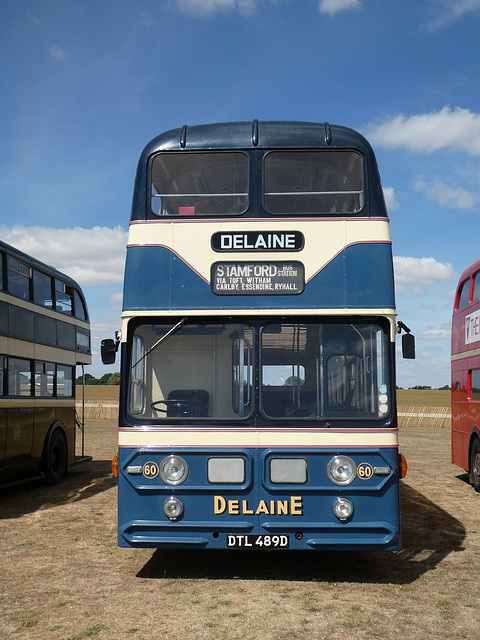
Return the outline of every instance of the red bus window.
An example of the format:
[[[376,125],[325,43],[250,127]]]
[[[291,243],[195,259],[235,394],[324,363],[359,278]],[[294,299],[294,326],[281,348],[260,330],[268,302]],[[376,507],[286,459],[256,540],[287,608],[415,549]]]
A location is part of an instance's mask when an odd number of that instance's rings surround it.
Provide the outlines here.
[[[476,273],[474,277],[472,303],[480,300],[480,273]]]
[[[468,305],[469,300],[470,286],[470,279],[462,283],[462,287],[458,298],[458,310],[460,310],[464,308]]]
[[[480,370],[472,370],[470,373],[470,390],[469,399],[472,401],[480,402]]]

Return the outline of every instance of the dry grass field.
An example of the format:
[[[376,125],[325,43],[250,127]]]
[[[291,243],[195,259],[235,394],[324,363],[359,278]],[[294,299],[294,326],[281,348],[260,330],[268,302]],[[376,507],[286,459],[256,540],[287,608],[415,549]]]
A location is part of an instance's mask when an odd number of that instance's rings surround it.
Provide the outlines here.
[[[397,398],[399,406],[426,407],[431,406],[446,407],[450,407],[450,391],[438,390],[407,390],[401,389],[397,391]],[[118,401],[119,386],[110,385],[90,385],[85,387],[85,396],[87,401],[93,401],[102,400],[108,402]]]
[[[118,401],[119,395],[119,385],[85,385],[85,397],[86,401],[99,401],[99,400],[111,402]],[[77,389],[77,399],[81,393],[81,385]]]
[[[449,429],[409,428],[400,430],[401,448],[409,463],[409,473],[401,485],[403,549],[395,553],[359,551],[341,552],[249,552],[130,550],[116,547],[116,483],[110,472],[110,461],[116,449],[115,421],[101,420],[87,423],[86,451],[94,456],[93,462],[77,467],[60,486],[48,487],[41,482],[0,492],[0,556],[4,564],[0,589],[0,618],[3,639],[100,640],[148,640],[223,639],[270,640],[352,638],[391,640],[421,638],[451,639],[476,638],[478,631],[480,560],[480,498],[467,483],[464,472],[450,464]]]
[[[397,392],[397,402],[400,407],[450,407],[451,395],[450,390],[409,390],[399,389]]]

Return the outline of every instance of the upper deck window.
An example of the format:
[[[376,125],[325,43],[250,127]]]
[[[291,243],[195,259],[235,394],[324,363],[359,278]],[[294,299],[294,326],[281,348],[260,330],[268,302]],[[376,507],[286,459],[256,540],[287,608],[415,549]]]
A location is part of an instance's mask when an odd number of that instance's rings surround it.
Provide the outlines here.
[[[151,162],[151,209],[158,216],[229,215],[237,215],[245,212],[248,207],[248,187],[249,161],[247,156],[240,152],[204,152],[200,153],[176,152],[164,152],[156,155]]]
[[[473,288],[472,303],[480,301],[480,273],[476,273],[474,277]]]
[[[88,316],[84,302],[78,291],[74,288],[74,297],[75,317],[79,319],[84,321],[88,321]]]
[[[8,292],[16,296],[25,300],[30,300],[30,284],[32,272],[31,268],[26,264],[10,256],[7,257],[8,275]]]
[[[34,269],[33,272],[33,280],[34,302],[40,305],[51,309],[53,305],[52,286],[52,278],[49,276],[41,272]]]
[[[461,285],[461,289],[458,298],[458,311],[464,308],[468,305],[469,301],[470,287],[470,278]]]
[[[55,294],[56,310],[67,315],[72,315],[73,306],[72,302],[73,298],[73,287],[61,281],[56,279],[55,282]]]
[[[265,156],[264,167],[264,209],[272,214],[293,215],[316,214],[352,214],[360,211],[364,204],[363,158],[358,152],[343,150],[321,150],[317,151],[272,151]]]

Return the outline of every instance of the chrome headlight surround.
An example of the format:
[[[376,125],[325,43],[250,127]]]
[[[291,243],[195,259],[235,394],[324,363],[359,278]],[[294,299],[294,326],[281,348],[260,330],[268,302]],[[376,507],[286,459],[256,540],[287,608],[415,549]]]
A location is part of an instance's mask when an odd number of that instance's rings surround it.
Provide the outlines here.
[[[163,504],[163,511],[167,518],[171,520],[177,520],[182,514],[184,509],[182,501],[178,497],[174,496],[171,496],[165,500]]]
[[[333,505],[333,510],[334,514],[339,520],[343,522],[347,520],[352,517],[354,510],[353,504],[349,499],[341,497],[337,497]]]
[[[174,486],[178,485],[184,482],[188,475],[188,465],[180,456],[171,455],[163,460],[160,465],[160,477],[166,484]]]
[[[354,480],[356,476],[356,465],[352,459],[347,456],[340,455],[334,457],[329,463],[327,467],[327,473],[330,480],[335,484],[341,486],[345,486],[351,484]]]

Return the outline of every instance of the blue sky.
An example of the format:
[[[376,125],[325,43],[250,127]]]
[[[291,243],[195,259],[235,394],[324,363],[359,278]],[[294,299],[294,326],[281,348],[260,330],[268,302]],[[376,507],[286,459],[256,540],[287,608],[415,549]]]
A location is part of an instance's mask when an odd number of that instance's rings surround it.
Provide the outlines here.
[[[450,320],[455,286],[461,272],[479,257],[478,242],[480,199],[480,65],[479,56],[480,0],[205,0],[0,0],[0,238],[73,275],[86,291],[94,333],[94,363],[89,372],[100,377],[105,371],[98,358],[99,341],[119,328],[124,252],[135,169],[140,151],[151,138],[165,130],[185,124],[252,119],[275,119],[324,121],[353,127],[368,136],[376,152],[390,212],[399,316],[417,336],[417,360],[398,362],[398,384],[405,387],[422,384],[438,387],[449,383]]]

